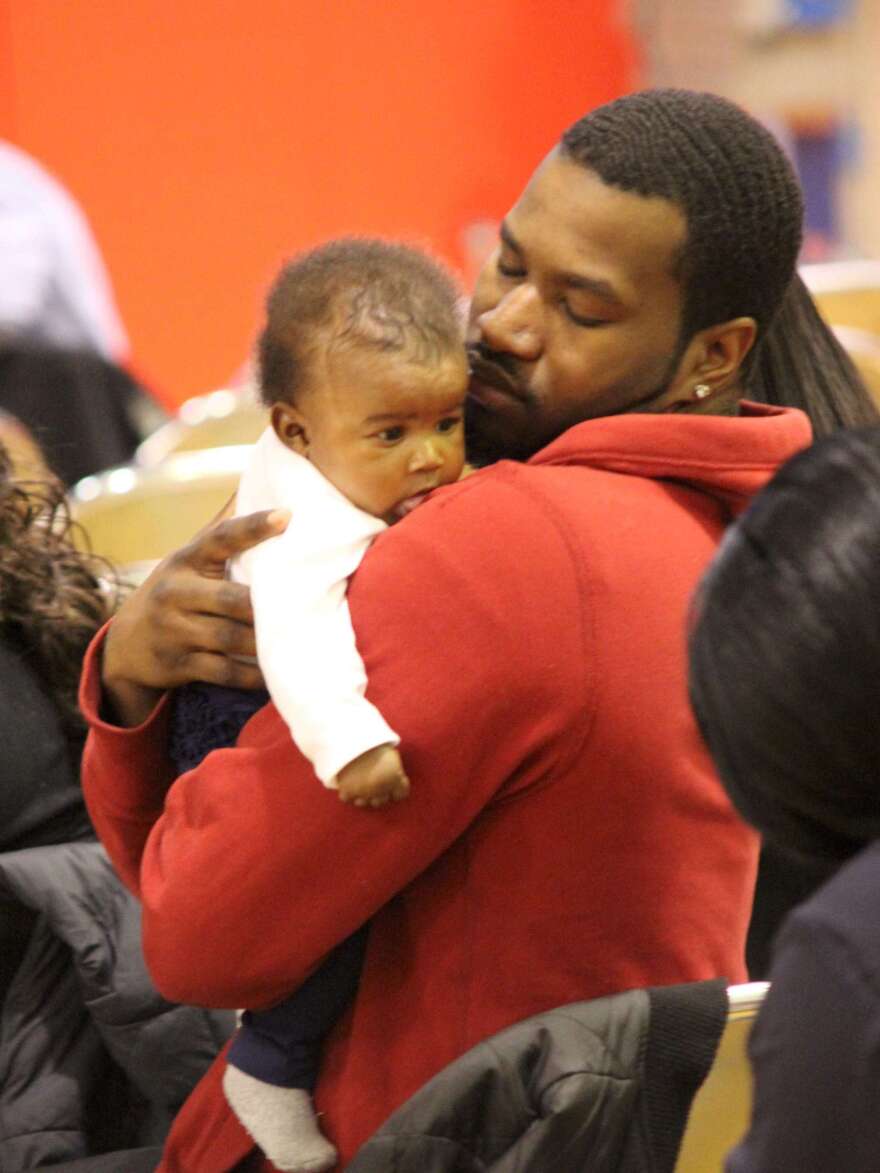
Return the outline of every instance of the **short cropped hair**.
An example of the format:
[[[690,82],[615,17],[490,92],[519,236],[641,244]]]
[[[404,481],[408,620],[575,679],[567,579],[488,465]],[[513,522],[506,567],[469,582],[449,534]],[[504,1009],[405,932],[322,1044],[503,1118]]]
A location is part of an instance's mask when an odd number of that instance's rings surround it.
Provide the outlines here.
[[[258,342],[258,362],[261,397],[268,406],[280,400],[292,402],[307,382],[310,360],[319,347],[331,351],[360,348],[400,353],[414,362],[430,362],[462,346],[463,330],[459,289],[448,271],[424,252],[399,243],[367,238],[342,238],[303,253],[284,265],[271,288],[266,305],[266,323]]]
[[[879,427],[834,432],[785,464],[726,536],[697,593],[689,640],[691,701],[701,729],[725,785],[740,813],[776,845],[807,858],[839,863],[880,835],[880,436]]]
[[[680,207],[688,232],[674,271],[683,288],[683,315],[679,336],[684,344],[701,329],[741,316],[753,316],[761,333],[769,326],[794,274],[802,237],[803,201],[800,186],[788,159],[770,132],[732,102],[713,94],[673,89],[657,89],[635,93],[599,107],[572,125],[562,136],[559,147],[564,155],[596,173],[605,184],[646,197],[662,197]]]

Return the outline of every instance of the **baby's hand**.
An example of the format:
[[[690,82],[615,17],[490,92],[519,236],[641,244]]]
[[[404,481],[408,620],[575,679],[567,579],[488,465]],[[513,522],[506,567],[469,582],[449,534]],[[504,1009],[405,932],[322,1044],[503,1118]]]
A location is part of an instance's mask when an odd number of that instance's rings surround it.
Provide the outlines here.
[[[355,759],[339,771],[337,778],[338,790],[341,801],[361,807],[380,807],[390,802],[397,802],[407,797],[409,790],[409,781],[404,771],[400,755],[394,746],[386,744],[370,750]]]

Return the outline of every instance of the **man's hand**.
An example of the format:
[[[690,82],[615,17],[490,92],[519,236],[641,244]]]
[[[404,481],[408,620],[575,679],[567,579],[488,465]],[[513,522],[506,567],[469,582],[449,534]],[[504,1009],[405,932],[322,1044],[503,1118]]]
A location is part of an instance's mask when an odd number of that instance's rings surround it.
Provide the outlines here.
[[[102,676],[106,697],[119,724],[133,727],[147,718],[164,690],[196,680],[244,688],[257,688],[263,683],[257,665],[235,658],[256,656],[249,588],[225,579],[226,560],[285,529],[290,515],[278,509],[214,523],[183,548],[167,557],[121,606],[110,627],[104,646]]]
[[[365,752],[340,770],[337,779],[339,796],[342,801],[361,807],[380,807],[390,802],[397,802],[407,797],[410,786],[408,778],[404,770],[400,755],[394,746],[385,744]]]

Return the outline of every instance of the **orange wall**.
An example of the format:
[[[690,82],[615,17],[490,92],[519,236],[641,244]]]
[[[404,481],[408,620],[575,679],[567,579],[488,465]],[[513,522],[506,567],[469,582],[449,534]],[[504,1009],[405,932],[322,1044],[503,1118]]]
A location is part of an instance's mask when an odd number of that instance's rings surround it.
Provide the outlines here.
[[[632,87],[634,72],[631,38],[616,18],[616,0],[164,0],[0,0],[0,133],[41,159],[68,185],[87,211],[108,264],[133,346],[135,365],[170,404],[225,383],[247,355],[267,282],[284,255],[329,236],[354,231],[404,236],[427,242],[462,267],[461,228],[470,220],[501,215],[563,126],[593,105]]]

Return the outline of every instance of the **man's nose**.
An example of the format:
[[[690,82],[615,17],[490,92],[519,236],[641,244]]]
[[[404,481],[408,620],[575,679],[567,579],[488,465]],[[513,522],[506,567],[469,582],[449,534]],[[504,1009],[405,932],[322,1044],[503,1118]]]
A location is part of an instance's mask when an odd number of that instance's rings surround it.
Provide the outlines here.
[[[432,438],[418,444],[410,459],[409,468],[411,472],[431,470],[442,466],[443,459],[439,444],[436,439]]]
[[[509,290],[494,307],[478,315],[477,322],[484,341],[491,349],[510,353],[526,361],[534,361],[541,353],[540,313],[541,309],[538,291],[530,283],[523,283]]]

